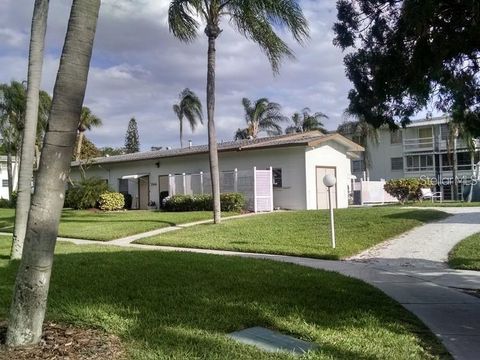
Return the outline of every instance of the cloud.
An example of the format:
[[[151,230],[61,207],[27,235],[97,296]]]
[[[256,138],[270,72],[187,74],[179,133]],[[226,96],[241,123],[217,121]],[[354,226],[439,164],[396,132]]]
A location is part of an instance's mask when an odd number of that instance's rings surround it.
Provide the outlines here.
[[[178,93],[187,86],[205,100],[207,55],[207,42],[202,30],[197,40],[189,44],[181,43],[169,33],[167,22],[168,0],[104,0],[102,4],[85,102],[103,120],[104,126],[87,134],[98,146],[122,146],[129,118],[135,116],[138,122],[142,149],[147,149],[151,146],[178,146],[178,121],[171,107],[178,99]],[[219,140],[231,140],[236,129],[245,126],[241,102],[242,96],[254,99],[265,96],[283,105],[285,114],[289,115],[307,106],[313,110],[326,113],[330,117],[324,124],[333,130],[342,120],[350,85],[344,74],[342,51],[332,45],[333,34],[331,29],[336,17],[335,0],[316,1],[303,0],[302,5],[310,24],[311,38],[304,46],[296,44],[288,34],[281,33],[296,54],[297,60],[284,62],[278,75],[274,77],[267,59],[258,46],[235,32],[227,22],[222,23],[223,32],[217,42],[217,70],[216,123]],[[0,81],[4,82],[13,79],[25,79],[28,49],[28,37],[32,9],[16,4],[15,0],[1,0],[0,5],[0,69]],[[49,25],[47,33],[47,54],[44,67],[43,88],[52,92],[68,19],[70,1],[50,1]],[[206,143],[207,134],[205,125],[192,134],[187,129],[185,139],[191,138],[195,144]]]

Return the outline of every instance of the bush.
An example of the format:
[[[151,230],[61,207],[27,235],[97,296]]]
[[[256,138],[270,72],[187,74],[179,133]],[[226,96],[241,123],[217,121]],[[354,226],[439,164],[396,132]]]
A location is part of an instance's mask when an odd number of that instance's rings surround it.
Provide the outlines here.
[[[176,195],[166,198],[164,206],[165,210],[174,212],[195,211],[213,211],[213,199],[211,195]],[[243,210],[246,203],[244,195],[240,193],[225,193],[221,195],[221,211],[232,211],[239,212]]]
[[[97,178],[90,178],[82,181],[75,185],[71,188],[67,190],[65,200],[65,207],[69,207],[75,209],[85,209],[97,207],[100,199],[100,195],[111,190],[109,188],[104,180]]]
[[[124,209],[130,210],[132,208],[132,204],[133,200],[132,195],[128,193],[120,193],[123,195],[124,199]]]
[[[18,197],[18,193],[17,191],[13,191],[12,194],[11,198],[9,202],[10,202],[10,207],[12,208],[16,208],[17,199]]]
[[[385,191],[392,196],[398,199],[403,205],[407,200],[418,201],[421,199],[421,188],[430,188],[432,185],[431,181],[425,179],[411,178],[406,178],[402,179],[396,179],[388,180],[384,186]]]
[[[100,195],[99,204],[99,208],[102,210],[107,211],[111,211],[120,210],[124,208],[125,202],[124,195],[120,193],[116,192],[106,192]]]
[[[0,208],[13,208],[11,201],[10,201],[6,199],[0,198]]]

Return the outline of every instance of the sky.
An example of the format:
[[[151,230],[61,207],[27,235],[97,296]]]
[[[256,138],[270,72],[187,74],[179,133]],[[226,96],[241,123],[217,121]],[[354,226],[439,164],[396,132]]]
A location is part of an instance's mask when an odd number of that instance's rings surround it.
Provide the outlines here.
[[[205,104],[207,40],[203,33],[191,44],[180,43],[169,31],[167,21],[168,0],[103,0],[100,13],[86,95],[84,104],[103,120],[103,126],[92,130],[86,135],[99,147],[108,146],[123,147],[128,121],[134,116],[138,122],[141,150],[149,150],[151,146],[164,146],[179,147],[179,122],[171,108],[178,100],[178,94],[187,87],[195,91]],[[334,130],[344,119],[344,111],[348,103],[347,95],[351,85],[345,75],[342,52],[332,44],[333,34],[332,27],[336,19],[335,0],[301,0],[301,4],[310,26],[310,40],[303,46],[294,42],[289,33],[280,30],[279,34],[292,48],[296,56],[294,61],[287,60],[282,64],[279,75],[274,75],[266,57],[255,44],[235,32],[228,22],[221,23],[223,31],[217,42],[217,65],[216,124],[218,141],[232,141],[236,129],[245,127],[244,113],[241,100],[244,96],[253,100],[264,97],[282,105],[284,115],[289,116],[307,106],[314,112],[323,112],[330,117],[323,122],[328,130]],[[0,82],[21,81],[26,80],[30,25],[34,0],[0,0]],[[72,0],[50,0],[49,14],[42,88],[52,94]],[[194,145],[205,144],[207,140],[207,126],[200,126],[193,134],[187,126],[184,135],[184,141],[191,139]]]

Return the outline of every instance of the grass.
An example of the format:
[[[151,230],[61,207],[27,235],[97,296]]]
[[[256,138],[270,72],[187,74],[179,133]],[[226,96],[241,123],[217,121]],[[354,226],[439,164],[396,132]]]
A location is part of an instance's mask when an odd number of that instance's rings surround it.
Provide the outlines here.
[[[456,245],[452,250],[449,255],[449,263],[450,267],[458,269],[475,270],[480,270],[480,232],[465,239]]]
[[[67,209],[63,211],[59,231],[59,236],[63,237],[107,241],[156,229],[184,223],[206,220],[212,217],[212,212],[194,212],[172,213],[141,210],[135,211],[111,212],[99,212],[72,210]],[[15,211],[12,209],[0,209],[0,231],[5,232],[13,232]],[[225,217],[233,214],[224,214]]]
[[[418,207],[480,207],[480,202],[473,202],[449,201],[444,201],[440,202],[436,201],[432,203],[432,202],[428,200],[425,200],[421,202],[408,202],[403,205],[398,203],[394,204],[384,205],[387,206],[403,206],[407,207],[411,206]]]
[[[242,219],[230,220],[219,225],[199,225],[194,227],[139,240],[137,242],[143,244],[230,250],[303,256],[330,259],[337,259],[350,256],[424,223],[445,218],[447,214],[434,210],[405,209],[394,207],[374,207],[370,208],[360,208],[340,209],[335,211],[337,249],[331,249],[329,217],[328,211],[311,211],[285,212],[262,215]]]
[[[125,250],[101,246],[77,246],[60,242],[57,248],[51,285],[47,319],[87,327],[99,328],[120,336],[131,359],[138,360],[182,359],[243,360],[297,359],[289,355],[265,353],[253,347],[241,345],[226,337],[226,333],[252,326],[262,326],[278,330],[318,344],[319,349],[302,357],[308,360],[349,359],[432,359],[449,358],[444,349],[430,332],[415,317],[375,288],[359,281],[333,273],[267,261],[196,254]],[[0,318],[6,318],[17,264],[6,261],[10,249],[9,239],[0,237]]]

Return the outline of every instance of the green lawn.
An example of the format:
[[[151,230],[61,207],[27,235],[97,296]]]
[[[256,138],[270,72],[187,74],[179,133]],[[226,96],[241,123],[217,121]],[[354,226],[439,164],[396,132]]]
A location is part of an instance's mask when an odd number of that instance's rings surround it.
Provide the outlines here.
[[[480,270],[480,232],[465,239],[455,246],[453,250],[449,253],[449,263],[450,267],[459,269],[476,270]]]
[[[99,212],[70,210],[64,210],[62,214],[61,223],[59,229],[59,236],[65,237],[98,240],[105,241],[136,234],[160,228],[172,226],[179,224],[208,219],[212,217],[212,212],[194,212],[172,213],[149,211]],[[7,232],[12,232],[14,224],[14,209],[0,209],[0,231]]]
[[[428,200],[425,200],[421,202],[408,202],[403,205],[401,204],[390,204],[385,206],[402,206],[407,207],[411,206],[416,207],[480,207],[480,202],[472,202],[450,201],[446,201],[440,202],[436,201],[432,203],[432,202]]]
[[[331,259],[336,259],[350,256],[401,233],[426,222],[446,218],[447,214],[434,210],[427,210],[405,209],[394,207],[373,207],[371,208],[360,208],[340,209],[335,211],[337,249],[331,249],[329,217],[328,211],[307,211],[274,213],[241,219],[231,220],[220,225],[201,225],[136,241],[143,244],[168,245],[186,247],[218,249],[294,255]]]
[[[333,273],[267,261],[195,254],[124,250],[110,247],[96,246],[78,246],[62,243],[57,246],[51,285],[47,319],[81,326],[99,328],[120,336],[131,359],[140,360],[179,359],[239,360],[296,359],[290,355],[265,353],[253,347],[238,344],[224,336],[230,332],[252,326],[264,326],[319,344],[318,350],[301,359],[431,359],[450,358],[432,334],[412,315],[395,302],[365,283]],[[17,264],[8,263],[9,239],[0,237],[0,319],[6,318]]]

